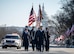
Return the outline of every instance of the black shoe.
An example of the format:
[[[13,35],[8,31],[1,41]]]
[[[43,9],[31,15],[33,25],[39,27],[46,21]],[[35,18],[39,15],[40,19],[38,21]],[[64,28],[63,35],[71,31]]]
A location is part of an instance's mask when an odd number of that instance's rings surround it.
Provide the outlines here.
[[[34,49],[33,50],[34,52]]]

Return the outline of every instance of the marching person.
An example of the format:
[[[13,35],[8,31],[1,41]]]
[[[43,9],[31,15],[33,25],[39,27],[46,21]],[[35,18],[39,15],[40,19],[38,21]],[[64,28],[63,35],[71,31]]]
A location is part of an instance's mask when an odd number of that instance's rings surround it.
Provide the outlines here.
[[[29,41],[29,33],[27,28],[25,28],[25,30],[23,32],[22,36],[23,42],[25,49],[25,51],[28,51]]]
[[[50,39],[49,41],[50,36],[48,28],[46,26],[45,33],[45,50],[48,51],[49,51],[49,49]]]
[[[35,49],[35,33],[34,28],[33,26],[31,32],[30,30],[31,41],[33,52]]]
[[[27,30],[28,28],[28,26],[25,26],[24,30],[23,28],[22,38],[23,40],[23,34],[26,28]],[[24,46],[24,40],[22,45]]]
[[[42,26],[40,26],[36,32],[35,36],[36,44],[36,49],[39,51],[43,51],[44,49],[44,43],[43,45],[44,39],[44,31],[42,30]]]

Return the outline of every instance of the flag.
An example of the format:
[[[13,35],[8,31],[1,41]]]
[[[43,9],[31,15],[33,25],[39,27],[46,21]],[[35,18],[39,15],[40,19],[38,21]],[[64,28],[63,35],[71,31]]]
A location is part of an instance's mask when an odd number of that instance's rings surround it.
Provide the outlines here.
[[[38,17],[36,19],[36,27],[39,28],[41,23],[42,18],[42,14],[41,7],[39,4],[39,8]]]
[[[60,39],[64,40],[65,39],[64,35],[60,35]]]
[[[66,32],[65,31],[66,36],[69,36],[70,34],[70,29],[68,28]]]
[[[33,7],[33,5],[30,13],[28,25],[30,26],[34,23],[32,22],[35,22],[36,15],[34,11]]]
[[[73,32],[74,30],[74,26],[73,24],[70,32]]]

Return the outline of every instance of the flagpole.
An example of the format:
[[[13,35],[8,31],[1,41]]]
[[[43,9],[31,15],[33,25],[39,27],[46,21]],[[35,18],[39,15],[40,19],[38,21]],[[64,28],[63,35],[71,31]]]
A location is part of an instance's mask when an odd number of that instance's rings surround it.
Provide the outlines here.
[[[42,17],[42,13],[40,3],[39,6],[38,17],[36,19],[36,26],[38,29],[41,25]]]

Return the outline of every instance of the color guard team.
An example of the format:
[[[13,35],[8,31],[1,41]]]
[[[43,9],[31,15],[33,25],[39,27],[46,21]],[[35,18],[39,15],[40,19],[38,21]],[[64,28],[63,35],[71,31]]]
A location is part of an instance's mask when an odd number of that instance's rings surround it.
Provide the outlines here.
[[[31,30],[29,30],[27,26],[26,26],[24,30],[22,35],[23,45],[25,49],[25,51],[28,51],[29,44],[32,44],[32,50],[35,51],[35,50],[43,52],[45,49],[45,51],[49,51],[50,37],[49,29],[47,27],[43,30],[41,25],[35,32],[34,28],[35,29],[33,26]]]

